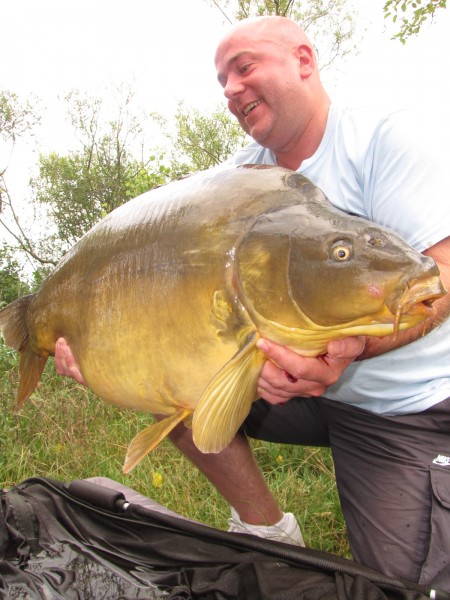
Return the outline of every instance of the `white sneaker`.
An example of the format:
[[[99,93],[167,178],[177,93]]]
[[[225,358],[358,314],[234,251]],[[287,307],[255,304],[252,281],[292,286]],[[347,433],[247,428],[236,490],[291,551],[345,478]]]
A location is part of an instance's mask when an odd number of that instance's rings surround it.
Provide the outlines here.
[[[273,525],[254,525],[243,522],[235,509],[231,506],[231,517],[228,521],[229,525],[228,531],[237,533],[250,534],[267,539],[301,546],[305,546],[301,531],[295,516],[291,513],[284,513],[282,519],[277,523]]]

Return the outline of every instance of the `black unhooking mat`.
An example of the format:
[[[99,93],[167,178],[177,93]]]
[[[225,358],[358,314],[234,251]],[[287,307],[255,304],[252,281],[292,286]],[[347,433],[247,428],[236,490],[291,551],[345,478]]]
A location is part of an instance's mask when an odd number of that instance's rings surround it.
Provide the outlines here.
[[[357,563],[330,554],[240,534],[224,532],[134,503],[129,503],[122,492],[81,479],[70,484],[34,477],[1,494],[0,522],[0,598],[17,599],[112,600],[145,599],[265,600],[422,600],[426,598],[449,599],[450,594],[386,577]]]

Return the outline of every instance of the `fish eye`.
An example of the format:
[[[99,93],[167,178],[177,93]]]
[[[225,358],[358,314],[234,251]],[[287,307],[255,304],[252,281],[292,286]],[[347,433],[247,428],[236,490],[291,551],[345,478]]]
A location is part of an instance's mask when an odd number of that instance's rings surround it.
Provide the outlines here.
[[[344,262],[348,260],[352,257],[353,253],[353,249],[351,244],[347,241],[343,240],[339,240],[334,242],[331,248],[331,257],[335,260],[339,262]]]

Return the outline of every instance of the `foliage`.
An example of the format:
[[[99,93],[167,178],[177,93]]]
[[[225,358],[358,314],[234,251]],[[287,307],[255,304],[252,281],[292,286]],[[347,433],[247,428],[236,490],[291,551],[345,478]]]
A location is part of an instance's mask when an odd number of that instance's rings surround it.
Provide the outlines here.
[[[6,145],[1,148],[7,150],[2,153],[2,158],[8,162],[13,153],[17,140],[22,137],[32,137],[34,133],[34,128],[41,122],[36,110],[36,100],[33,104],[31,100],[21,101],[15,93],[5,90],[0,90],[0,138]],[[21,249],[28,248],[33,254],[33,245],[21,228],[13,202],[7,184],[5,176],[8,164],[0,164],[0,224],[18,244]],[[11,221],[15,225],[17,233],[11,227]],[[9,213],[10,220],[4,216]]]
[[[0,308],[11,302],[17,298],[30,292],[29,286],[24,279],[22,272],[22,268],[17,260],[13,257],[11,249],[4,244],[0,249]]]
[[[168,132],[167,123],[161,122],[171,143],[172,150],[171,163],[172,178],[176,178],[187,173],[211,168],[224,162],[244,144],[245,134],[238,123],[224,106],[218,106],[209,113],[203,113],[199,110],[194,108],[188,108],[180,101],[175,118],[175,133]]]
[[[355,26],[348,0],[206,0],[218,8],[230,23],[251,17],[271,15],[275,15],[287,17],[299,23],[313,40],[321,69],[325,69],[338,57],[343,58],[354,50],[353,40],[355,33]]]
[[[60,250],[56,253],[61,255],[64,249],[72,245],[97,222],[112,210],[133,197],[165,182],[168,172],[158,165],[155,172],[150,171],[147,166],[132,159],[123,147],[117,154],[118,147],[111,143],[109,136],[95,142],[95,147],[79,152],[72,152],[64,156],[53,153],[39,158],[40,165],[39,176],[31,181],[36,201],[47,205],[52,223],[56,228],[56,234],[52,245],[54,252],[59,244]],[[151,157],[148,164],[155,158]]]
[[[138,120],[129,111],[130,96],[126,97],[119,108],[117,118],[104,123],[101,119],[102,101],[98,98],[84,97],[78,92],[73,92],[66,97],[70,118],[81,143],[81,150],[70,152],[64,156],[53,153],[39,158],[40,165],[39,176],[31,182],[36,201],[47,206],[62,249],[73,244],[100,219],[133,196],[148,190],[166,181],[169,172],[160,165],[159,159],[152,155],[146,162],[138,161],[132,157],[129,149],[134,140],[142,134],[142,128]]]
[[[386,18],[392,17],[393,22],[396,24],[401,14],[399,31],[393,37],[393,39],[398,39],[402,44],[406,43],[407,38],[418,34],[422,26],[429,18],[433,19],[438,8],[446,8],[446,0],[433,0],[425,1],[422,5],[422,0],[386,0],[383,10]]]
[[[192,171],[202,170],[221,163],[243,144],[245,133],[224,107],[217,108],[210,113],[203,114],[197,109],[185,109],[181,103],[175,116],[175,132],[168,133],[167,122],[164,126],[172,147],[170,163],[162,150],[152,150],[144,160],[142,121],[131,111],[132,92],[122,93],[113,118],[108,118],[104,100],[72,91],[64,99],[67,105],[67,112],[77,138],[79,147],[64,154],[53,152],[39,155],[38,172],[30,181],[31,196],[27,201],[27,214],[34,214],[35,232],[24,226],[16,211],[4,180],[4,212],[0,218],[0,224],[15,241],[15,249],[31,259],[35,273],[39,279],[58,263],[63,254],[87,231],[109,212],[129,199]],[[142,151],[140,161],[135,158],[136,146]],[[21,132],[25,132],[24,126],[27,121],[23,118],[22,125]]]
[[[28,279],[30,287],[31,292],[35,292],[40,287],[44,280],[51,272],[53,268],[46,265],[40,265],[34,269],[31,275]]]
[[[33,233],[20,220],[3,176],[2,181],[4,211],[0,219],[0,223],[14,240],[17,248],[31,258],[37,269],[50,265],[56,265],[65,251],[99,220],[113,209],[133,197],[167,181],[171,171],[162,164],[163,153],[153,154],[144,160],[143,127],[140,120],[131,111],[132,92],[120,90],[117,107],[111,110],[104,99],[92,97],[73,91],[66,95],[67,113],[79,143],[79,148],[63,155],[53,152],[39,157],[38,174],[31,179],[30,186],[31,196],[27,202],[27,214],[34,212],[38,217],[34,219],[35,229]],[[15,113],[4,101],[3,122],[9,124],[3,132],[11,137],[26,133],[32,121],[27,112],[21,113],[17,107]],[[134,157],[131,150],[137,145],[141,150],[140,161]],[[3,98],[12,98],[18,103],[16,96],[8,96],[4,94]]]
[[[148,159],[147,167],[142,164],[135,163],[137,168],[134,170],[133,175],[126,183],[126,192],[128,199],[133,198],[154,188],[165,183],[171,179],[172,175],[171,169],[163,164],[165,156],[163,152],[156,155],[151,155]]]
[[[0,90],[0,136],[3,140],[15,142],[17,138],[26,134],[30,134],[35,126],[39,123],[40,119],[36,113],[33,104],[29,101],[22,102],[15,93],[5,90]]]
[[[229,510],[226,502],[195,466],[165,441],[147,457],[128,475],[122,474],[122,466],[127,446],[134,435],[148,425],[151,418],[148,414],[118,409],[99,400],[86,388],[67,379],[56,377],[51,360],[47,366],[38,388],[18,414],[13,412],[14,396],[17,385],[17,366],[10,355],[4,356],[0,339],[0,407],[3,417],[0,423],[0,487],[6,488],[33,476],[43,476],[65,481],[96,476],[109,477],[148,496],[177,513],[221,529],[226,529]],[[328,449],[307,448],[254,441],[253,445],[254,453],[277,500],[284,510],[293,512],[300,521],[307,546],[349,557],[346,530],[339,504],[334,476],[331,454]]]

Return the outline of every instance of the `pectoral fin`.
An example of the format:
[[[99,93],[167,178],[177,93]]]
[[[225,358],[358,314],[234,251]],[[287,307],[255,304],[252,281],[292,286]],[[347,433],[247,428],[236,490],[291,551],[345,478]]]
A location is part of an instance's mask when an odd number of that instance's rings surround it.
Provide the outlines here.
[[[224,449],[231,441],[248,414],[255,397],[258,378],[266,358],[256,347],[257,336],[253,336],[251,340],[227,363],[208,385],[195,409],[192,426],[194,443],[200,451],[207,453],[217,453]]]
[[[190,409],[180,409],[180,410],[160,421],[153,423],[135,436],[128,447],[123,470],[124,473],[128,473],[152,450],[169,434],[172,429],[192,413]]]

